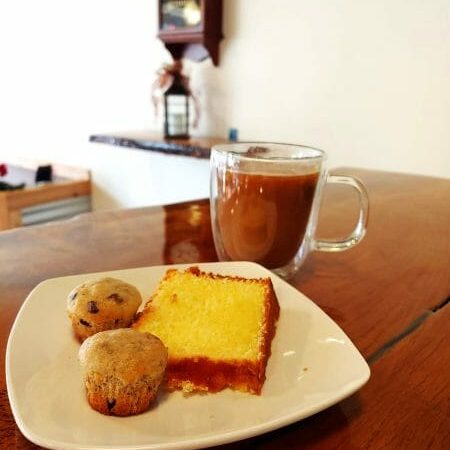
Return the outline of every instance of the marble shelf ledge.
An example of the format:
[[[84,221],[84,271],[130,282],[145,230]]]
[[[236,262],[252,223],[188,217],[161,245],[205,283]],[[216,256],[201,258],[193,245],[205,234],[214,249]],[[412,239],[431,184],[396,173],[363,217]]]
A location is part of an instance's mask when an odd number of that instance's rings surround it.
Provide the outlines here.
[[[192,137],[188,139],[166,139],[154,132],[142,131],[129,131],[131,132],[118,133],[94,134],[89,137],[89,142],[102,143],[117,146],[157,152],[174,155],[193,157],[203,159],[209,159],[211,147],[217,144],[229,143],[226,139],[215,137]]]

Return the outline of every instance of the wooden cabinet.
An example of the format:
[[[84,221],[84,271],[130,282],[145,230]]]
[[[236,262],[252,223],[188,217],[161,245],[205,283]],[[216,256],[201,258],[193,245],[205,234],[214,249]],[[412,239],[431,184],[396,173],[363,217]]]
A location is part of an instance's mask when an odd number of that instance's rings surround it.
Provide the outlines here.
[[[7,181],[16,183],[25,182],[25,188],[12,191],[0,191],[0,231],[25,225],[60,219],[90,211],[91,181],[89,171],[76,168],[57,165],[53,165],[54,182],[36,185],[33,178],[38,165],[27,162],[18,162],[14,164],[8,164],[9,176]]]
[[[162,40],[174,59],[187,58],[196,61],[201,61],[210,56],[215,66],[219,64],[219,43],[222,38],[222,0],[159,0],[159,30],[158,37]]]

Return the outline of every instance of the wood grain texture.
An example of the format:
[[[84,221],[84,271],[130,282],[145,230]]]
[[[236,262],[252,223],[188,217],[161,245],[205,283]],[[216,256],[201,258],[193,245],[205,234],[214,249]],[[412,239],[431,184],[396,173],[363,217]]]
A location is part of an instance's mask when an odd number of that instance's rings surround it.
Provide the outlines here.
[[[450,291],[450,238],[450,180],[348,169],[339,172],[357,174],[367,186],[371,203],[371,214],[368,233],[364,241],[355,249],[339,254],[314,253],[310,255],[302,269],[291,282],[321,306],[346,332],[366,357],[371,358],[372,378],[360,392],[320,414],[272,433],[223,447],[230,449],[262,448],[373,449],[444,449],[448,441],[449,393],[449,305],[442,306]],[[209,222],[209,205],[206,200],[162,207],[85,214],[73,220],[0,233],[0,442],[0,448],[23,449],[37,448],[26,441],[15,426],[8,404],[4,373],[4,360],[7,337],[20,305],[34,286],[44,279],[66,275],[168,263],[212,261],[216,259]],[[320,235],[333,236],[344,233],[353,226],[355,202],[348,190],[329,191],[321,214]]]
[[[339,173],[357,175],[367,186],[370,199],[370,215],[367,235],[360,245],[346,252],[332,254],[316,252],[311,254],[292,283],[314,301],[342,327],[366,357],[373,355],[381,346],[399,334],[425,311],[430,310],[450,295],[450,237],[450,180],[371,171],[340,169]],[[341,235],[351,229],[355,220],[356,202],[349,191],[332,189],[324,201],[318,234],[327,237]]]

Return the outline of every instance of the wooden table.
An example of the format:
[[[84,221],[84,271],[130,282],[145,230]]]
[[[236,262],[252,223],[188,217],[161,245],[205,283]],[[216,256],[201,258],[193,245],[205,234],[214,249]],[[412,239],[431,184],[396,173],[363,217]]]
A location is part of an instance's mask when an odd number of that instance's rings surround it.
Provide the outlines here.
[[[358,175],[368,187],[371,205],[369,229],[365,240],[355,249],[339,254],[314,253],[310,255],[301,272],[290,282],[312,299],[343,328],[370,363],[372,375],[367,385],[348,399],[312,417],[276,431],[222,447],[228,449],[409,449],[444,449],[450,446],[450,308],[448,304],[450,289],[450,180],[343,168],[339,173]],[[209,222],[209,206],[207,200],[162,207],[86,214],[74,220],[0,233],[0,449],[26,449],[37,448],[21,435],[11,414],[5,385],[4,356],[7,337],[20,305],[33,287],[44,279],[72,274],[159,264],[212,261],[216,259]],[[354,200],[346,190],[328,192],[321,217],[320,234],[329,237],[352,227]]]

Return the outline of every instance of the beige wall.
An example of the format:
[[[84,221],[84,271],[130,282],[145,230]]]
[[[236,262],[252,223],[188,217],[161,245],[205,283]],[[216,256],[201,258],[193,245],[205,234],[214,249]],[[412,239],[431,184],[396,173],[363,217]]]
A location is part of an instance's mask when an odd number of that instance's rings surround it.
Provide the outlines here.
[[[205,129],[224,133],[227,127],[233,125],[239,129],[241,138],[306,143],[329,151],[331,166],[349,165],[450,177],[450,2],[446,0],[335,0],[257,0],[225,0],[225,39],[221,48],[221,66],[217,69],[211,68],[209,62],[195,70],[193,76],[203,93],[210,110],[207,115],[212,117]]]
[[[221,62],[217,69],[209,61],[189,65],[193,84],[201,101],[203,112],[197,134],[216,134],[226,136],[228,127],[238,127],[241,139],[269,140],[303,143],[320,147],[330,152],[330,166],[350,165],[450,177],[450,2],[446,0],[276,0],[224,0],[224,40],[221,45]],[[90,133],[160,127],[153,115],[150,99],[150,86],[157,68],[170,58],[156,37],[156,2],[151,0],[93,0],[87,3],[68,0],[17,0],[0,4],[0,157],[13,154],[92,167],[97,185],[96,207],[135,206],[157,202],[157,198],[138,195],[137,191],[119,192],[122,185],[116,179],[127,174],[127,162],[131,157],[126,151],[87,143]],[[141,190],[156,184],[146,164],[136,163],[142,156],[136,156],[134,167],[143,171],[133,174]],[[183,191],[182,186],[174,186],[174,193]]]

